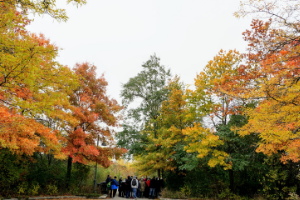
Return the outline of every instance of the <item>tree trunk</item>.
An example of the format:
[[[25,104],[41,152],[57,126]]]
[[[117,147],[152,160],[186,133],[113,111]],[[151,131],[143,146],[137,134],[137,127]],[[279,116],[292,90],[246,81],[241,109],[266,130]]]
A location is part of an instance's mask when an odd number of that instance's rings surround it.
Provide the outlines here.
[[[161,176],[161,170],[159,169],[158,168],[157,173],[158,178],[162,177]]]
[[[66,181],[67,179],[66,183],[66,185],[67,183],[66,188],[69,189],[71,181],[71,177],[72,163],[72,157],[69,156],[68,158],[67,173]]]
[[[234,192],[234,181],[233,170],[231,169],[227,171],[229,172],[230,185],[230,188],[231,192],[235,193]]]

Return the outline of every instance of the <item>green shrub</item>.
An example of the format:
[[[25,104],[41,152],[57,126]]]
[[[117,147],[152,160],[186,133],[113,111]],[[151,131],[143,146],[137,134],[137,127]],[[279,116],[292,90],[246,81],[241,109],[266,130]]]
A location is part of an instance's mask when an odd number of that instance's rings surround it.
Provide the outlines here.
[[[243,198],[238,196],[238,195],[233,194],[228,187],[227,189],[226,189],[219,194],[218,197],[221,199],[228,200],[226,199],[231,200],[242,200]]]
[[[164,198],[179,199],[187,199],[187,198],[182,192],[176,191],[172,191],[165,189],[163,189],[161,193],[162,197]]]
[[[27,182],[24,182],[17,187],[17,192],[18,196],[19,196],[23,195],[27,192],[28,188]]]
[[[1,149],[0,152],[0,183],[0,195],[3,196],[7,196],[13,194],[18,194],[18,186],[23,182],[19,179],[23,179],[27,172],[27,166],[28,162],[26,161],[25,156],[15,155],[11,153],[7,150],[5,149]],[[19,192],[22,193],[22,191]]]
[[[38,195],[40,187],[39,183],[37,183],[33,185],[33,188],[32,188],[30,193],[28,194],[34,195],[32,196]]]
[[[56,195],[58,192],[57,186],[55,185],[50,185],[52,184],[48,185],[47,185],[46,189],[47,187],[47,194],[52,195]]]
[[[184,185],[180,190],[181,194],[183,194],[187,197],[191,197],[192,191],[191,187],[188,185]]]
[[[70,186],[69,193],[73,195],[78,195],[79,191],[79,187],[77,187],[77,186],[73,184]]]

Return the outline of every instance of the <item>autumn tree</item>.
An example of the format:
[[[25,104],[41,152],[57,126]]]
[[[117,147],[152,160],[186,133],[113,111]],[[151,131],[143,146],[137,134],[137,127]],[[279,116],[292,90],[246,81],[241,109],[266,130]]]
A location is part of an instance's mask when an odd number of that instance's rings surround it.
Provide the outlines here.
[[[69,125],[67,129],[67,145],[63,150],[68,157],[68,165],[67,180],[70,181],[70,176],[72,167],[72,163],[78,162],[81,163],[86,164],[91,161],[97,162],[103,166],[107,167],[113,162],[109,159],[113,157],[117,159],[126,151],[123,149],[112,147],[114,143],[114,136],[115,132],[113,128],[119,126],[120,117],[118,113],[121,109],[116,100],[112,99],[106,94],[107,86],[108,84],[103,75],[99,78],[96,77],[96,66],[88,63],[84,63],[75,65],[74,70],[80,80],[80,84],[73,92],[70,98],[70,102],[75,108],[72,115],[78,120],[78,123],[74,126]],[[106,143],[107,147],[97,147],[95,141],[100,140],[101,143]]]
[[[115,114],[121,109],[117,102],[106,95],[106,82],[103,76],[99,79],[95,78],[95,67],[88,64],[79,65],[75,68],[75,72],[57,62],[58,47],[50,43],[42,34],[38,35],[30,33],[24,28],[31,22],[26,15],[28,11],[37,14],[48,13],[57,20],[67,20],[64,10],[56,8],[55,1],[39,1],[23,0],[9,1],[0,1],[0,102],[0,151],[20,155],[25,154],[30,157],[35,153],[57,158],[69,157],[68,178],[70,174],[72,161],[86,164],[91,161],[97,162],[106,167],[110,165],[112,156],[117,159],[127,150],[113,147],[113,137],[114,133],[112,127],[117,127],[119,118]],[[108,148],[97,148],[95,140],[105,141],[109,146]],[[78,5],[86,1],[74,0]]]
[[[147,136],[148,144],[144,149],[148,152],[139,156],[135,156],[137,170],[138,169],[146,174],[150,174],[157,170],[171,170],[173,171],[180,166],[180,161],[185,153],[184,149],[185,143],[184,138],[183,129],[192,125],[194,120],[190,115],[189,111],[186,105],[185,96],[185,91],[184,84],[180,82],[179,76],[177,76],[169,82],[167,87],[165,87],[169,90],[167,99],[163,101],[157,119],[153,120],[152,124],[157,123],[157,135],[153,134],[153,129],[145,129],[144,131]]]
[[[61,156],[60,149],[58,141],[60,140],[59,133],[43,126],[46,119],[55,119],[62,122],[59,126],[63,126],[64,121],[72,122],[72,116],[67,111],[70,107],[68,93],[77,86],[77,79],[74,73],[68,68],[59,64],[55,60],[57,53],[57,47],[54,45],[42,35],[38,36],[27,32],[24,28],[30,21],[7,2],[2,2],[0,12],[1,21],[0,22],[0,50],[0,107],[1,111],[0,140],[0,145],[16,153],[24,153],[32,155],[35,151],[48,151],[50,146],[56,150],[54,154]]]
[[[188,136],[186,139],[190,145],[185,148],[189,152],[199,152],[198,158],[203,158],[207,156],[211,156],[208,164],[213,167],[219,164],[228,170],[230,179],[230,187],[233,192],[234,186],[232,164],[230,160],[231,152],[228,140],[221,139],[216,131],[220,125],[226,126],[230,120],[230,117],[234,114],[240,113],[240,107],[244,102],[230,96],[222,91],[222,85],[233,77],[236,73],[236,68],[241,61],[241,57],[238,51],[232,50],[226,52],[222,50],[205,66],[203,71],[198,74],[195,80],[196,91],[189,91],[188,98],[189,103],[195,106],[196,114],[204,118],[204,122],[200,123],[196,123],[193,127],[188,128],[183,132]],[[216,147],[225,145],[227,142],[228,149],[224,150]],[[211,120],[211,124],[207,122]]]
[[[266,17],[270,20],[253,20],[252,25],[252,30],[247,30],[244,34],[245,40],[249,42],[248,54],[244,54],[245,64],[239,66],[237,70],[237,75],[230,81],[225,84],[226,88],[224,90],[227,94],[244,99],[255,99],[260,101],[259,105],[255,108],[245,110],[245,114],[249,116],[249,123],[240,129],[239,135],[247,135],[253,133],[258,133],[262,140],[258,147],[257,151],[270,155],[279,152],[283,152],[281,158],[283,162],[290,160],[294,162],[298,162],[300,158],[298,153],[299,135],[299,116],[297,115],[299,108],[299,22],[299,2],[295,1],[248,1],[242,2],[240,11],[235,14],[241,16],[252,14],[260,18]]]

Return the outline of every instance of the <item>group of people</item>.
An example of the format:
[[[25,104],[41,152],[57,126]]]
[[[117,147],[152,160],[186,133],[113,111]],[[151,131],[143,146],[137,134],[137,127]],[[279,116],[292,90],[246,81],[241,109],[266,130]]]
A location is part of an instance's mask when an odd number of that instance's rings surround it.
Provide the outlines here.
[[[155,175],[152,179],[145,177],[147,178],[140,178],[138,179],[137,177],[129,176],[128,177],[123,179],[121,176],[117,182],[117,177],[115,176],[113,180],[109,174],[106,180],[107,188],[107,193],[111,196],[109,197],[114,198],[118,189],[119,193],[119,197],[124,197],[133,199],[142,198],[146,198],[153,199],[159,196],[162,188],[164,187],[164,181],[163,179],[155,178]]]

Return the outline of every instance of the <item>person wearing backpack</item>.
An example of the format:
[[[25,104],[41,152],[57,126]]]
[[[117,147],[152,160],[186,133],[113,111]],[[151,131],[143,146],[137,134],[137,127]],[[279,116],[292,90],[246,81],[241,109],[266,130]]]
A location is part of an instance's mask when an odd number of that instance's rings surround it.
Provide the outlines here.
[[[133,191],[133,198],[136,199],[137,199],[136,194],[139,183],[136,177],[134,177],[131,182],[131,187]]]

